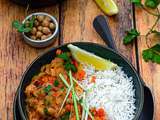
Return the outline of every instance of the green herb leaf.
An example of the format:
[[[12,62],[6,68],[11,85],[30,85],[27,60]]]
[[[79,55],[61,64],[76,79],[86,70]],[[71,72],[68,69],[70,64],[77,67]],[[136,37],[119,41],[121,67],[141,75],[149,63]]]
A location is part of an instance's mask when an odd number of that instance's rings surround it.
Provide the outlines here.
[[[44,88],[44,92],[46,93],[50,93],[49,92],[52,88],[51,84],[50,86],[49,84],[48,86]]]
[[[44,108],[44,111],[45,115],[49,115],[49,112],[47,108]]]
[[[67,53],[65,53],[67,52],[63,53],[57,56],[57,57],[62,59],[66,61],[69,61],[70,59]]]
[[[59,81],[57,80],[54,81],[54,85],[56,88],[59,84]]]
[[[73,72],[77,72],[77,68],[71,63],[70,62],[66,62],[65,67],[65,68],[67,71],[72,70]]]
[[[141,0],[129,0],[137,6],[141,6],[142,5]]]
[[[29,28],[22,28],[21,31],[27,33],[31,31],[32,29],[28,27]]]
[[[145,6],[153,9],[157,8],[158,4],[159,6],[160,1],[158,0],[146,0],[145,2]]]
[[[12,26],[17,29],[22,25],[18,20],[14,20],[12,23]]]
[[[132,29],[129,31],[127,31],[127,35],[124,37],[123,42],[124,44],[128,44],[132,42],[136,37],[140,35],[140,34],[136,29]]]
[[[27,33],[31,31],[32,29],[28,27],[25,27],[25,25],[20,23],[20,22],[16,20],[12,22],[12,26],[17,29],[18,32],[23,32]]]
[[[33,28],[34,23],[35,19],[35,16],[32,16],[31,21],[30,19],[29,24],[30,28]]]
[[[146,62],[151,61],[156,63],[160,63],[160,44],[157,44],[152,47],[148,49],[144,50],[142,54],[143,58]]]
[[[70,112],[66,112],[61,118],[61,120],[69,120]]]

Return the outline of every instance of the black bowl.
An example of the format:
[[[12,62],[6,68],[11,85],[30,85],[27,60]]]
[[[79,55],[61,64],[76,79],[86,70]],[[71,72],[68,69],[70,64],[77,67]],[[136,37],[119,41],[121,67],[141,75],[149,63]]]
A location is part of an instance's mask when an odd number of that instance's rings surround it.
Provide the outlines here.
[[[112,61],[122,67],[123,70],[128,76],[133,78],[133,84],[134,84],[136,103],[135,101],[136,110],[136,114],[134,120],[137,120],[139,117],[142,110],[143,105],[144,101],[144,95],[143,86],[141,80],[133,66],[128,62],[128,60],[123,57],[123,56],[116,52],[111,49],[107,48],[107,47],[92,43],[86,43],[81,42],[77,43],[71,43],[79,47],[95,54],[106,59],[108,59]],[[55,58],[56,52],[55,54],[56,49],[61,49],[65,51],[68,51],[67,44],[66,44],[59,47],[55,48],[52,49],[38,57],[28,68],[24,74],[21,81],[19,88],[19,93],[18,97],[20,114],[21,114],[22,118],[25,120],[27,119],[27,114],[25,106],[26,106],[25,101],[26,97],[24,93],[24,91],[27,85],[30,83],[33,76],[40,72],[40,68],[44,65],[51,62],[51,60]]]

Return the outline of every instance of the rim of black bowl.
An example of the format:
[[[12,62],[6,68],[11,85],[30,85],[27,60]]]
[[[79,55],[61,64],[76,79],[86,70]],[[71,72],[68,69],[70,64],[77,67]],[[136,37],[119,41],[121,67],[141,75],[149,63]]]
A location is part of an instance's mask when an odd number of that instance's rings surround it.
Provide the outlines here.
[[[106,45],[101,45],[96,43],[86,42],[70,42],[72,43],[68,43],[60,45],[56,47],[52,48],[45,52],[40,55],[35,59],[33,61],[27,68],[25,72],[23,73],[22,78],[19,85],[18,103],[19,109],[21,116],[24,119],[22,120],[27,120],[26,115],[25,117],[24,112],[21,105],[21,101],[20,92],[22,88],[23,81],[27,72],[28,72],[33,64],[44,55],[51,51],[55,50],[64,46],[66,46],[69,44],[77,45],[75,44],[88,45],[86,44],[90,45],[93,45],[99,47],[101,47],[108,50],[121,57],[131,68],[135,74],[135,77],[136,75],[138,82],[139,80],[141,99],[140,103],[139,108],[135,108],[138,109],[133,120],[135,120],[139,119],[141,113],[143,108],[144,100],[144,91],[143,86],[144,88],[144,83],[140,76],[138,74],[136,70],[130,62],[121,54],[117,52],[112,49],[105,46]]]
[[[55,17],[47,13],[43,12],[35,12],[37,13],[33,13],[27,16],[22,22],[22,23],[26,23],[24,22],[33,16],[36,15],[44,15],[50,17],[52,21],[55,25],[56,26],[54,31],[51,36],[46,39],[42,40],[34,40],[30,38],[23,32],[22,35],[29,41],[36,43],[41,43],[49,41],[55,37],[57,35],[59,27],[58,23]]]

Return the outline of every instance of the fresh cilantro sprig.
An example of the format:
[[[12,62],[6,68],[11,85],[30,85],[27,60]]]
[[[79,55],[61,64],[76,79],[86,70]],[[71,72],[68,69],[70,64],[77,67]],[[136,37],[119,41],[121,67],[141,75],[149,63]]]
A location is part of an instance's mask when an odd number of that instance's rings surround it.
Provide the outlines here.
[[[131,2],[138,6],[142,6],[141,0],[130,0]]]
[[[160,65],[160,44],[157,44],[152,47],[143,51],[142,55],[145,61],[151,61],[157,63],[159,63]]]
[[[33,27],[35,19],[35,16],[31,16],[33,17],[29,20],[28,21],[28,25],[27,27],[26,23],[22,23],[17,20],[15,20],[12,22],[12,26],[16,29],[17,29],[18,32],[22,33],[23,32],[27,33],[31,31]]]
[[[71,59],[66,52],[63,53],[57,56],[58,57],[64,60],[65,62],[64,67],[65,65],[65,68],[67,71],[72,70],[74,72],[78,71],[77,70],[77,69],[74,65],[73,63],[72,65]]]
[[[146,0],[145,2],[145,6],[150,7],[148,8],[153,8],[153,9],[157,8],[160,2],[159,0]]]
[[[143,5],[141,1],[142,0],[130,0],[131,2],[132,3],[139,7],[140,7],[151,15],[155,16],[156,17],[157,17],[156,21],[154,23],[151,28],[147,33],[145,36],[146,40],[147,40],[149,35],[151,34],[155,34],[160,35],[160,32],[154,29],[155,27],[158,23],[160,19],[160,13],[158,7],[158,6],[160,3],[160,1],[158,0],[145,0],[145,4]],[[151,61],[157,63],[159,63],[160,65],[160,45],[158,44],[157,44],[152,47],[145,50],[144,49],[142,54],[143,58],[146,62]],[[136,29],[132,29],[128,31],[127,32],[127,33],[123,40],[124,45],[125,44],[129,44],[133,42],[136,38],[136,37],[140,36],[140,34]],[[157,11],[155,14],[146,8],[157,9]]]
[[[136,37],[140,35],[140,34],[136,29],[132,29],[129,31],[127,31],[127,35],[125,36],[123,40],[124,44],[128,44],[132,42]]]

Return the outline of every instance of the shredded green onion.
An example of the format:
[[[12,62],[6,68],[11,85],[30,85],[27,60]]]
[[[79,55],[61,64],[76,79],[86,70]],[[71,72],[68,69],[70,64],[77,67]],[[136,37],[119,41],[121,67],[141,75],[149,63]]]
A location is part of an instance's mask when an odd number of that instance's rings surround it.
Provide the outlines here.
[[[76,99],[76,95],[74,89],[74,87],[72,87],[72,99],[73,97],[74,106],[76,114],[76,120],[79,120],[79,115],[77,103]],[[69,75],[71,86],[73,85],[73,82],[72,75],[71,71],[69,71]]]
[[[64,100],[58,113],[59,115],[61,111],[68,97],[71,90],[73,86],[71,85],[68,90]]]
[[[77,85],[78,85],[85,91],[86,91],[84,87],[80,84],[78,82],[74,77],[73,80]]]
[[[85,120],[89,120],[88,119],[89,107],[88,105],[87,107],[85,116]]]
[[[67,87],[68,89],[70,86],[61,73],[60,75],[59,73],[59,76],[63,82]]]
[[[82,116],[81,120],[84,120],[85,114],[85,109],[82,105],[83,109],[82,112]],[[85,96],[85,91],[83,94],[82,100],[82,104],[84,104]]]

